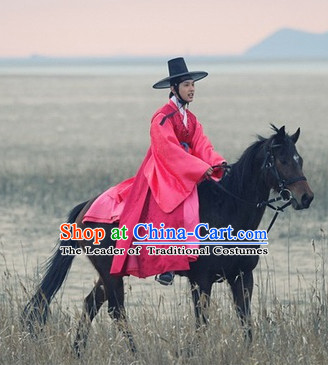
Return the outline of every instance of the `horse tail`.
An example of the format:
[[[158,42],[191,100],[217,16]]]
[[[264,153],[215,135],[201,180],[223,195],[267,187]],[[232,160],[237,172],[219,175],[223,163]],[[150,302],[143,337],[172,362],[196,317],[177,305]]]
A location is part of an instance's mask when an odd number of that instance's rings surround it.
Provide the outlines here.
[[[43,279],[34,295],[25,307],[22,314],[22,319],[23,325],[28,327],[29,332],[34,333],[33,323],[37,323],[42,327],[46,322],[50,303],[60,288],[67,277],[69,271],[75,256],[73,255],[62,255],[61,252],[60,247],[67,246],[71,246],[74,248],[78,248],[78,242],[71,240],[60,241],[57,249],[52,256],[48,259],[44,265],[45,274]],[[72,209],[68,216],[67,223],[74,223],[78,215],[87,203],[87,201],[78,205]]]

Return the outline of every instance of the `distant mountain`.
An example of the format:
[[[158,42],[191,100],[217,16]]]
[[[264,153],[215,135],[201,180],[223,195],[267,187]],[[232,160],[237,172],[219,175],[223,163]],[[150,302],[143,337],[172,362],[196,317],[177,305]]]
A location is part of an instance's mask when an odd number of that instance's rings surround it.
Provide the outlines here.
[[[248,49],[244,54],[247,58],[258,58],[262,59],[266,58],[285,59],[312,59],[316,58],[317,59],[328,58],[328,32],[320,34],[316,34],[307,32],[290,29],[281,29],[265,39],[258,44]]]
[[[292,29],[285,28],[277,31],[257,44],[249,48],[245,53],[237,55],[211,55],[207,56],[201,55],[188,55],[188,61],[203,62],[238,62],[248,60],[313,60],[315,59],[328,61],[328,31],[322,34],[318,34]],[[28,57],[0,57],[0,66],[15,66],[38,65],[36,66],[48,65],[65,66],[70,65],[74,66],[79,65],[100,65],[117,64],[121,65],[128,64],[143,64],[147,63],[152,64],[164,64],[168,58],[175,56],[139,56],[129,55],[113,56],[57,57],[35,54]]]

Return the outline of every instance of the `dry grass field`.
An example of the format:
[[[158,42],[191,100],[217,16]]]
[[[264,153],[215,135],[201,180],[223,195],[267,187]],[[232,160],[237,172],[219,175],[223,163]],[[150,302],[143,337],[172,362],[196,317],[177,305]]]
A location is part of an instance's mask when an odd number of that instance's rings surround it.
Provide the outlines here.
[[[190,108],[199,118],[216,149],[230,162],[235,161],[245,148],[259,135],[270,136],[269,122],[285,126],[290,133],[301,127],[298,149],[304,160],[304,172],[316,197],[308,211],[296,211],[291,208],[280,216],[269,237],[269,256],[262,259],[255,273],[255,290],[253,302],[254,340],[249,348],[245,347],[242,332],[232,306],[230,294],[225,284],[217,284],[214,289],[209,329],[196,334],[190,295],[185,279],[177,279],[173,287],[163,288],[152,279],[126,278],[127,312],[139,351],[136,357],[129,353],[125,341],[107,316],[105,305],[94,322],[84,357],[76,360],[71,348],[84,297],[90,290],[97,275],[85,257],[76,257],[66,283],[51,306],[52,313],[42,334],[35,340],[20,328],[19,315],[42,275],[40,264],[50,255],[59,234],[59,227],[72,207],[135,173],[149,145],[149,123],[152,113],[167,100],[167,91],[152,91],[151,86],[162,74],[83,75],[0,75],[0,276],[0,364],[237,364],[326,364],[328,360],[327,348],[328,332],[326,271],[327,259],[328,200],[327,191],[327,158],[328,72],[314,72],[310,69],[302,72],[217,72],[197,84],[196,99]],[[265,229],[273,214],[267,211],[261,227]]]

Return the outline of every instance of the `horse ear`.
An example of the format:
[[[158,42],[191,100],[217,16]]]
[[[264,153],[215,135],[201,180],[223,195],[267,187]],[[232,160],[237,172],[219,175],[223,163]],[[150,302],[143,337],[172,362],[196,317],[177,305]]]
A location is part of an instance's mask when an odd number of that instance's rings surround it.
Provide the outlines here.
[[[294,144],[296,144],[297,141],[299,137],[300,133],[300,128],[298,128],[296,132],[290,137]]]
[[[275,139],[276,139],[278,143],[283,141],[283,138],[284,140],[286,134],[285,131],[285,126],[283,126],[278,130],[277,128],[277,133]]]
[[[281,137],[285,137],[285,126],[282,126],[278,131],[278,133],[277,134]]]

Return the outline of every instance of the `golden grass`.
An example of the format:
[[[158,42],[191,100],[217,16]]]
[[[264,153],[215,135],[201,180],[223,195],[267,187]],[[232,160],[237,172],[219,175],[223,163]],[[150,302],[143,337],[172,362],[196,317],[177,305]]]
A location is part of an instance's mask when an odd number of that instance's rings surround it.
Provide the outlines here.
[[[156,300],[145,291],[134,306],[129,306],[128,316],[138,350],[136,356],[130,353],[125,340],[107,315],[105,307],[100,313],[93,324],[86,350],[80,360],[76,359],[71,346],[74,339],[76,325],[79,318],[79,310],[67,311],[60,299],[52,304],[49,321],[40,335],[36,339],[22,329],[19,319],[23,304],[31,293],[29,289],[25,288],[17,273],[13,273],[6,269],[2,277],[0,308],[0,363],[9,364],[120,364],[265,364],[325,364],[328,358],[327,342],[328,338],[328,322],[326,280],[324,268],[328,260],[325,251],[326,239],[323,235],[316,250],[314,271],[315,279],[310,288],[301,288],[298,295],[283,304],[274,291],[275,274],[271,275],[264,272],[257,272],[255,290],[257,299],[253,303],[253,315],[254,341],[248,348],[245,344],[241,328],[232,306],[229,292],[222,286],[221,294],[215,291],[211,303],[209,327],[196,333],[193,313],[188,293],[183,288],[173,289],[175,297],[173,302],[161,294]]]

